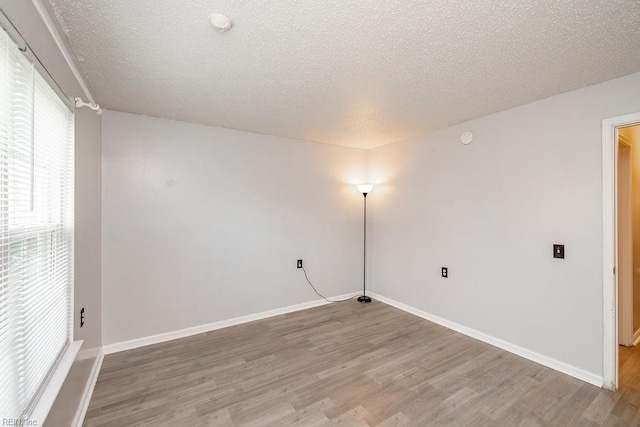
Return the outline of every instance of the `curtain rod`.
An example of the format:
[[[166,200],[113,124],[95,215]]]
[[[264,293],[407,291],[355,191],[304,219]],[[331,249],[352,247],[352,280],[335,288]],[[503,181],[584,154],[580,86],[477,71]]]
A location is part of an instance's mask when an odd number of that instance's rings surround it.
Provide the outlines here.
[[[59,48],[67,63],[71,69],[72,73],[90,102],[84,102],[81,98],[68,96],[49,72],[37,55],[29,45],[15,26],[0,7],[0,25],[7,33],[12,40],[17,44],[19,48],[41,73],[41,74],[69,109],[73,111],[74,107],[77,108],[87,107],[94,111],[98,114],[102,114],[102,110],[99,104],[95,102],[84,82],[81,78],[75,64],[71,63],[68,57],[68,51],[62,46],[53,31],[51,25],[53,25],[45,14],[46,11],[42,10],[43,6],[38,2],[34,0],[33,3]]]
[[[81,98],[77,97],[75,97],[75,107],[78,108],[87,107],[95,112],[99,115],[103,114],[102,113],[102,109],[99,104],[88,102],[84,102]]]
[[[73,111],[75,106],[71,99],[64,91],[44,66],[38,57],[1,8],[0,10],[0,26],[18,46],[19,50],[28,58],[41,73],[41,74],[69,109]]]
[[[95,104],[96,102],[90,89],[79,70],[75,61],[74,60],[74,55],[69,50],[64,40],[64,38],[60,33],[47,8],[42,0],[31,0],[31,2],[40,16],[43,22],[57,46],[60,52],[64,58],[69,68],[83,92],[89,103]]]

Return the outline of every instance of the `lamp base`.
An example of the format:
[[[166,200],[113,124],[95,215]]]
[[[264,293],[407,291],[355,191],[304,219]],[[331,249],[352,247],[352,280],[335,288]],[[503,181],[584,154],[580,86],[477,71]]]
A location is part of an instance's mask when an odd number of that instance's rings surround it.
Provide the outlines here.
[[[360,296],[359,298],[358,296],[358,301],[362,303],[370,303],[372,301],[370,297],[366,296]]]

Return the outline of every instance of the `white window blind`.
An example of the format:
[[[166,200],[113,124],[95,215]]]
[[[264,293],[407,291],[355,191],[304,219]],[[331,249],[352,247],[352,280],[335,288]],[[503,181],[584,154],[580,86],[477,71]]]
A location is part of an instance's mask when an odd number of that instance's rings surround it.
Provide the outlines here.
[[[73,170],[74,116],[5,32],[0,30],[0,418],[28,418],[62,355],[70,343],[72,331],[73,253]]]

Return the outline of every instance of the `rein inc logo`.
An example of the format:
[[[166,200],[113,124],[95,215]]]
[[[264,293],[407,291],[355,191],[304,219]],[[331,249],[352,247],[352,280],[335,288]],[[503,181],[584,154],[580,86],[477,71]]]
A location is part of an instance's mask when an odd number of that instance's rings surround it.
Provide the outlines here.
[[[19,418],[2,418],[2,426],[39,426],[39,422],[36,420],[27,419]]]

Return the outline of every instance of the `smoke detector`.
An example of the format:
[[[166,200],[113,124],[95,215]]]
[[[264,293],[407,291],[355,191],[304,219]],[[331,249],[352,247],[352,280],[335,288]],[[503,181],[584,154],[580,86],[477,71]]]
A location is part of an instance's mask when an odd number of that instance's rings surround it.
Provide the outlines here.
[[[224,15],[220,14],[212,14],[210,17],[210,22],[213,27],[220,32],[226,32],[232,27],[232,23],[231,19]]]
[[[473,140],[473,136],[472,132],[464,132],[461,136],[460,140],[462,144],[466,145],[470,144]]]

